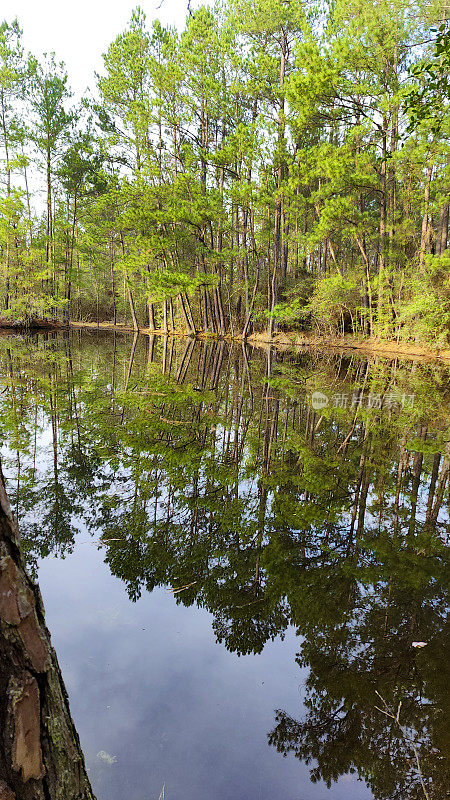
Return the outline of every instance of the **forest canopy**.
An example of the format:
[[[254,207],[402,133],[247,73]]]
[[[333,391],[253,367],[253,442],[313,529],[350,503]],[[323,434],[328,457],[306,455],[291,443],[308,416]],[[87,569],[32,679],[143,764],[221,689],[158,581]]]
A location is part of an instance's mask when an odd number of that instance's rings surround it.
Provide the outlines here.
[[[450,37],[447,0],[326,0],[319,4],[287,0],[233,0],[188,11],[184,31],[148,22],[139,6],[103,56],[103,69],[82,101],[74,99],[65,65],[50,54],[40,60],[24,52],[19,21],[2,22],[0,29],[0,300],[2,324],[35,319],[120,323],[153,330],[247,336],[254,331],[311,330],[328,335],[348,333],[404,342],[413,341],[439,347],[448,344],[450,323],[449,178],[449,97]]]

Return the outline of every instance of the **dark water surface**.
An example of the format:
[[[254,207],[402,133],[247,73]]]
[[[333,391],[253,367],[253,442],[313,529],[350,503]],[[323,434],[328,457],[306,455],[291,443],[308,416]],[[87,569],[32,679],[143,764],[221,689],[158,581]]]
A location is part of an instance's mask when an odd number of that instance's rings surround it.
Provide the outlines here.
[[[273,800],[443,799],[448,796],[449,763],[448,632],[449,370],[444,365],[362,358],[323,351],[302,353],[251,350],[222,343],[199,343],[86,332],[31,339],[0,337],[2,461],[12,506],[18,516],[29,567],[39,580],[47,616],[97,800]]]

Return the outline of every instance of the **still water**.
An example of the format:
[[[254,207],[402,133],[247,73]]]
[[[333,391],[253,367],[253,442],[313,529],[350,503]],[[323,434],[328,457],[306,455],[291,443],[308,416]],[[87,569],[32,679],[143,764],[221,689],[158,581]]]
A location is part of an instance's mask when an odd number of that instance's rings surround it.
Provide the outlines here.
[[[449,369],[444,364],[374,359],[322,351],[296,353],[259,350],[219,343],[74,332],[70,336],[0,337],[2,462],[12,507],[18,517],[28,566],[39,584],[94,793],[98,800],[328,800],[410,800],[447,798],[449,772],[448,629]]]

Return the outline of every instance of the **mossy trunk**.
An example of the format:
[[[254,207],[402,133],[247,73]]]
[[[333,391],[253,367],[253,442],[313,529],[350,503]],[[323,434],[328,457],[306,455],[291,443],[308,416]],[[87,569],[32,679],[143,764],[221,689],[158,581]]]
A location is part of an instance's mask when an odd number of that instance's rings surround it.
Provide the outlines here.
[[[20,547],[19,533],[11,513],[0,468],[0,800],[94,800],[86,770],[78,736],[71,717],[68,699],[55,652],[51,645],[50,635],[44,621],[44,610],[39,588],[27,574]]]

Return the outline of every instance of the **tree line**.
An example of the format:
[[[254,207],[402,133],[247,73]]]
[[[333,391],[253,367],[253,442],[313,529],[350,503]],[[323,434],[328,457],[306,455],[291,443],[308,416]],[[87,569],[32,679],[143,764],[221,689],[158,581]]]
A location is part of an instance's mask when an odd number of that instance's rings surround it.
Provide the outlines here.
[[[148,22],[138,6],[125,30],[110,44],[90,96],[75,104],[66,69],[52,54],[39,60],[23,51],[18,21],[0,26],[0,140],[2,155],[0,210],[0,298],[3,320],[108,321],[161,331],[243,336],[262,331],[270,337],[282,330],[312,330],[331,335],[350,333],[399,341],[418,341],[440,346],[447,344],[450,320],[450,257],[447,249],[449,208],[449,90],[450,38],[447,0],[379,0],[325,0],[321,5],[284,0],[233,0],[188,12],[184,31]]]

